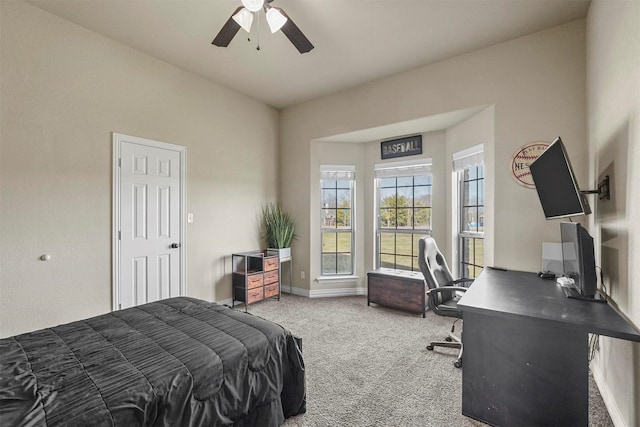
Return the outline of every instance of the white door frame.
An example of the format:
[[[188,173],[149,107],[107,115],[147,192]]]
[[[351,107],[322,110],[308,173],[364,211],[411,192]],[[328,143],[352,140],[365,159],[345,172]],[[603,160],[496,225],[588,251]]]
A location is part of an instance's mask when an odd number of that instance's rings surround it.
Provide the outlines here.
[[[179,259],[180,267],[180,295],[186,295],[186,220],[186,147],[113,132],[113,162],[112,203],[113,207],[112,218],[112,310],[118,310],[120,302],[120,283],[119,279],[120,267],[120,240],[119,236],[120,228],[120,162],[121,143],[128,142],[156,148],[165,149],[178,152],[180,156],[180,184],[179,217],[181,242]]]

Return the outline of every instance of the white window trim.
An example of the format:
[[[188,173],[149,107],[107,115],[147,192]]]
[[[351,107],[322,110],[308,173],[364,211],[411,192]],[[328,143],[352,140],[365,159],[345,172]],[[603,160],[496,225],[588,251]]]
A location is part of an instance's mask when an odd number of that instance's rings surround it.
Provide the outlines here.
[[[461,185],[463,177],[463,171],[468,168],[484,164],[484,144],[482,143],[457,152],[452,154],[452,190],[456,196],[452,198],[452,220],[456,227],[452,229],[453,251],[453,259],[455,260],[453,267],[453,272],[456,277],[460,277],[460,238],[479,238],[484,239],[484,232],[463,232],[461,228],[462,208],[460,202],[462,195],[462,190]]]
[[[380,241],[379,237],[381,232],[379,228],[379,215],[380,203],[379,196],[381,179],[393,177],[398,178],[411,176],[428,175],[432,175],[432,158],[423,158],[414,160],[389,162],[374,164],[374,188],[375,193],[374,202],[374,245],[373,252],[375,268],[380,268]],[[396,230],[395,234],[416,234],[419,230],[412,229],[410,230]],[[430,235],[433,233],[431,227],[425,234]]]
[[[350,180],[355,181],[355,165],[320,165],[320,180]]]
[[[478,165],[484,163],[484,144],[479,144],[457,152],[452,155],[452,168],[453,172],[458,172],[470,167]]]
[[[374,179],[381,179],[389,177],[402,177],[422,175],[431,173],[432,162],[432,158],[425,158],[418,160],[404,161],[380,163],[374,165]]]
[[[351,216],[351,268],[352,272],[348,274],[322,275],[316,278],[319,283],[344,282],[357,281],[359,277],[356,270],[356,200],[356,182],[355,175],[356,169],[355,165],[320,165],[320,182],[324,180],[347,180],[352,181],[351,195],[352,199]],[[320,231],[320,261],[319,259],[320,272],[322,272],[322,240],[324,229],[321,224],[319,231]],[[320,185],[320,209],[322,209],[322,185]]]

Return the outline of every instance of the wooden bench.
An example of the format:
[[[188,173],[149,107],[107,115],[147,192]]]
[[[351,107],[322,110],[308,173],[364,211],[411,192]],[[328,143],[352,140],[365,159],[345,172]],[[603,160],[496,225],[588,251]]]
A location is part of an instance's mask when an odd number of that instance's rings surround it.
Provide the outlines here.
[[[426,293],[426,286],[422,272],[397,270],[382,268],[367,273],[367,279],[368,291],[367,304],[374,303],[411,312],[421,314],[424,318],[427,306]]]

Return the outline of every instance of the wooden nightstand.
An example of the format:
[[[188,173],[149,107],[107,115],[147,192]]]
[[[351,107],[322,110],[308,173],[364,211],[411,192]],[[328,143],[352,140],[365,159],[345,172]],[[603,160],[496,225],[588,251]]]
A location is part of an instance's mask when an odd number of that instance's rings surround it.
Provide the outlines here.
[[[232,254],[232,307],[234,307],[236,300],[245,303],[245,312],[248,305],[262,300],[266,298],[276,297],[280,300],[280,264],[278,255],[276,251],[267,250],[261,251],[238,253]]]

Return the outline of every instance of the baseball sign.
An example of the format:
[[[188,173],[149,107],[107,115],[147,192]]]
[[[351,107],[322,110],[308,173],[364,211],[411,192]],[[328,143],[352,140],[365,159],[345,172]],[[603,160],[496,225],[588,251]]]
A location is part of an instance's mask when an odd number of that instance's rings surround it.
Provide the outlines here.
[[[510,162],[511,176],[518,184],[527,188],[535,188],[535,186],[529,169],[529,165],[540,156],[545,149],[551,144],[547,142],[533,142],[525,145],[518,149],[513,155]]]

